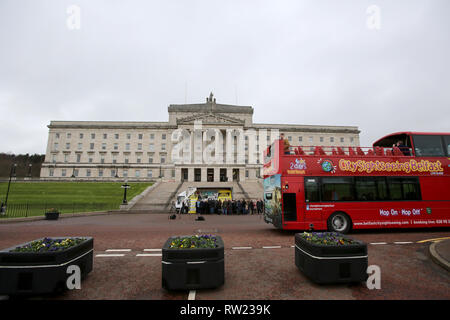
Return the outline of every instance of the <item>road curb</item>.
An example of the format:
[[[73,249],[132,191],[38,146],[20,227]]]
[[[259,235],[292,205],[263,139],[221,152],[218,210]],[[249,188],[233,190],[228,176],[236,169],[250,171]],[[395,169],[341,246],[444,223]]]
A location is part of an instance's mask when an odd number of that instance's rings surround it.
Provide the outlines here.
[[[433,242],[429,247],[429,252],[433,261],[445,269],[449,272],[450,272],[450,262],[445,259],[440,255],[436,249],[436,245],[440,242]]]

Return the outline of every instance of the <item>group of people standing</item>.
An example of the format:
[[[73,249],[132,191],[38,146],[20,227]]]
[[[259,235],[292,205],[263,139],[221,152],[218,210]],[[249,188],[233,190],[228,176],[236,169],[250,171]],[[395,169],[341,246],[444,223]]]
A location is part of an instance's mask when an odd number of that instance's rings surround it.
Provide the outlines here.
[[[264,201],[260,199],[261,200],[225,200],[225,201],[210,199],[206,200],[198,199],[195,206],[196,208],[196,213],[201,214],[221,214],[225,215],[248,214],[259,214],[263,213],[264,209]],[[189,207],[190,201],[186,201],[182,204],[181,213],[185,213],[189,212]]]

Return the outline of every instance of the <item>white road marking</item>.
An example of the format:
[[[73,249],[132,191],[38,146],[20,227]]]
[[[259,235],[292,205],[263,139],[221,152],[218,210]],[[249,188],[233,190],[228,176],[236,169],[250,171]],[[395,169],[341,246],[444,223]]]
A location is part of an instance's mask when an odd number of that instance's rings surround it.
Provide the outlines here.
[[[252,249],[252,247],[232,247],[233,250],[247,250]]]
[[[108,249],[104,251],[108,252],[129,252],[132,250],[130,249]]]
[[[372,243],[369,244],[373,245],[385,245],[388,243],[386,242],[376,242]]]
[[[196,292],[195,290],[191,290],[189,291],[188,300],[195,300]]]
[[[156,256],[160,257],[163,255],[160,253],[152,253],[150,254],[138,254],[135,256],[140,257],[156,257]]]
[[[97,254],[96,257],[121,257],[125,256],[125,254]]]
[[[163,250],[161,249],[145,249],[142,251],[147,252],[160,252]]]
[[[266,249],[272,249],[281,248],[281,246],[264,246],[261,248]]]
[[[414,242],[405,241],[407,242],[394,242],[394,244],[411,244]]]

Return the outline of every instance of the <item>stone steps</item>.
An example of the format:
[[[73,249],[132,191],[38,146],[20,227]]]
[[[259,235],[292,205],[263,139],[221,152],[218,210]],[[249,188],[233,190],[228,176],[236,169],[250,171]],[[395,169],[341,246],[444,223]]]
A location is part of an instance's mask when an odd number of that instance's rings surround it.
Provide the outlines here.
[[[165,182],[161,182],[135,203],[129,210],[135,212],[167,212],[170,208],[171,201],[175,201],[177,195],[182,192],[188,190],[189,187],[204,188],[228,188],[232,190],[232,195],[234,200],[249,199],[255,200],[263,198],[263,184],[257,181],[253,182],[245,181],[247,182]]]

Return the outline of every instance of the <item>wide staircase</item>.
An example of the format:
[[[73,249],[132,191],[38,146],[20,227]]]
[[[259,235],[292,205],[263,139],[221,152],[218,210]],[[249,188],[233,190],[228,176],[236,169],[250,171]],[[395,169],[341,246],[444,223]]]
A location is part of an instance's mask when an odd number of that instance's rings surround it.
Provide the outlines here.
[[[248,181],[244,182],[161,182],[147,194],[140,199],[133,207],[129,209],[130,211],[154,213],[167,213],[170,209],[172,201],[175,201],[178,194],[189,189],[189,187],[204,188],[213,188],[217,189],[224,188],[228,188],[232,190],[232,197],[236,200],[247,199],[257,200],[263,198],[263,187],[262,182],[256,181]]]

